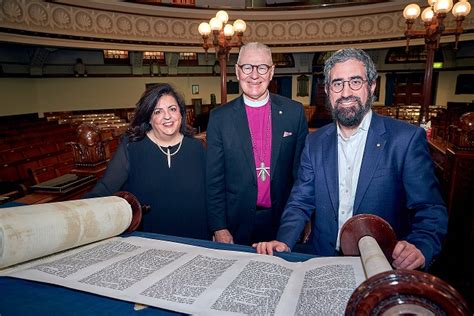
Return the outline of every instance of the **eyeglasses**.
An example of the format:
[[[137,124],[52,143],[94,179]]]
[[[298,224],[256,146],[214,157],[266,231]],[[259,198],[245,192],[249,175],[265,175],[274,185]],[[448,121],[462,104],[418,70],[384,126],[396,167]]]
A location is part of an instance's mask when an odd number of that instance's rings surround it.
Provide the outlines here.
[[[248,75],[252,73],[254,68],[256,68],[258,73],[258,74],[263,75],[267,74],[272,65],[263,64],[257,65],[248,64],[244,64],[242,65],[238,65],[238,66],[244,74]]]
[[[360,90],[362,86],[368,80],[364,80],[360,78],[353,78],[349,80],[336,80],[330,83],[330,87],[333,92],[337,93],[341,92],[344,88],[344,83],[346,83],[347,82],[351,90],[355,91]]]

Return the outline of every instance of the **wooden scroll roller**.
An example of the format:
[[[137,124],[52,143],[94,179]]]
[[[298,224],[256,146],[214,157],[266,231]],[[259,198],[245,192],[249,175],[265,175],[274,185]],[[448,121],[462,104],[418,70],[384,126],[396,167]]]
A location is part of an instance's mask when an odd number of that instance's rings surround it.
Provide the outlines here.
[[[392,270],[391,263],[393,250],[397,241],[395,233],[389,224],[378,216],[367,214],[361,214],[353,217],[346,222],[341,229],[341,249],[344,255],[355,256],[360,255],[368,279],[362,283],[353,293],[346,307],[345,315],[471,315],[467,304],[461,295],[452,287],[437,277],[419,271],[402,269]]]
[[[83,245],[115,236],[125,232],[130,232],[136,229],[140,223],[142,216],[142,207],[136,198],[129,192],[118,192],[116,196],[86,199],[53,203],[37,204],[0,209],[0,269],[16,264]]]
[[[132,193],[124,191],[120,191],[116,193],[114,195],[122,198],[126,200],[131,207],[132,211],[132,218],[131,222],[129,226],[125,231],[126,233],[132,232],[137,229],[140,224],[142,217],[143,211],[148,210],[150,206],[144,205],[142,206],[138,200]]]

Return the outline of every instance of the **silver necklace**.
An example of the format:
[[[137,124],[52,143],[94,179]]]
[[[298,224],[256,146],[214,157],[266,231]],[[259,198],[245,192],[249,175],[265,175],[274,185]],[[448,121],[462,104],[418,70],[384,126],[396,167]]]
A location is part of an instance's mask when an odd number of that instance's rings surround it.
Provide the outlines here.
[[[262,181],[263,183],[267,178],[267,176],[270,177],[270,167],[265,165],[264,159],[265,157],[265,152],[267,148],[270,130],[271,108],[269,111],[267,124],[266,125],[266,135],[264,135],[264,142],[263,147],[259,154],[257,150],[257,147],[250,126],[249,129],[251,137],[252,146],[254,153],[256,153],[258,157],[257,157],[260,161],[260,166],[256,167],[257,175]]]
[[[178,153],[181,147],[184,137],[182,137],[179,143],[179,145],[177,149],[172,154],[170,151],[171,146],[166,147],[167,151],[165,152],[160,144],[156,141],[154,141],[154,142],[162,153],[167,156],[168,169],[169,168],[171,168],[171,156],[173,156]]]

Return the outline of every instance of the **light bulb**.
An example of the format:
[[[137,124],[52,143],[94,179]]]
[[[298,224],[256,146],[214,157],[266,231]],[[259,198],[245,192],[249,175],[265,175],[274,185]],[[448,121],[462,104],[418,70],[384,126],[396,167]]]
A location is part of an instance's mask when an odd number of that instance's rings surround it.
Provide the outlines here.
[[[413,20],[417,18],[420,14],[421,10],[418,4],[414,3],[407,5],[404,10],[403,13],[404,18],[408,20]]]
[[[203,36],[208,36],[210,34],[211,30],[211,29],[210,25],[206,22],[201,22],[198,28],[199,33]]]
[[[223,24],[221,20],[215,17],[211,19],[209,23],[212,31],[220,31],[222,28],[222,24]]]
[[[223,10],[216,12],[216,18],[217,18],[222,21],[223,24],[227,23],[229,17],[228,16],[227,12]]]
[[[224,35],[227,37],[232,37],[234,34],[234,29],[232,25],[230,24],[226,24],[224,27]]]
[[[446,14],[447,13],[452,9],[453,5],[453,1],[451,0],[439,0],[434,4],[433,11],[436,13]]]
[[[422,21],[426,23],[431,22],[432,18],[433,20],[434,13],[431,7],[426,7],[421,14],[421,17]]]
[[[246,28],[246,24],[243,19],[238,19],[234,21],[233,26],[235,31],[239,33],[241,33],[245,32]]]
[[[452,10],[452,14],[456,17],[463,17],[467,16],[470,12],[471,11],[471,7],[470,3],[466,1],[467,2],[459,2],[455,4]]]

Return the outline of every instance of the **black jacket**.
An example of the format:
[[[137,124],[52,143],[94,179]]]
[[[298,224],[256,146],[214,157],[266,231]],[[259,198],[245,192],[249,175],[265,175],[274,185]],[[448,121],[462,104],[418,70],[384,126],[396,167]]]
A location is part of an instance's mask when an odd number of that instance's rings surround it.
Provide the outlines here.
[[[233,236],[235,244],[249,244],[255,215],[257,196],[257,182],[254,158],[247,116],[242,95],[240,97],[220,107],[214,109],[211,113],[207,130],[207,144],[208,148],[206,170],[208,214],[208,220],[210,231],[228,229]],[[304,109],[300,103],[278,95],[270,94],[271,102],[272,133],[271,174],[271,196],[273,215],[272,227],[276,235],[282,211],[286,203],[299,167],[300,156],[308,130]]]

